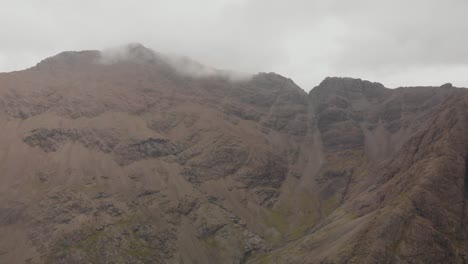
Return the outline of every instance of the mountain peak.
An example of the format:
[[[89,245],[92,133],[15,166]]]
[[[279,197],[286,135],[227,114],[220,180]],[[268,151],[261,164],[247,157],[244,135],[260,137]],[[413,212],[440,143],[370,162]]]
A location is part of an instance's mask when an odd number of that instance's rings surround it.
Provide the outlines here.
[[[381,83],[373,82],[368,81],[357,78],[343,77],[326,77],[321,83],[310,91],[310,95],[314,94],[318,95],[335,94],[343,96],[349,98],[362,97],[362,95],[369,96],[373,97],[385,92],[389,88],[385,88]]]
[[[140,43],[130,43],[125,46],[126,50],[131,57],[139,59],[144,59],[153,58],[156,56],[156,52],[149,48],[148,48]]]
[[[453,87],[452,83],[446,83],[440,86],[443,88],[453,88]]]

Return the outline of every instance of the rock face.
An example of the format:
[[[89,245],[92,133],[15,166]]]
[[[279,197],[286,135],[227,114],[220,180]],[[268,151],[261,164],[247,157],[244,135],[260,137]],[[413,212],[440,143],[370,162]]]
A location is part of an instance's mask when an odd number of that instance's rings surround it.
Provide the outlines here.
[[[464,263],[468,261],[468,90],[445,84],[440,87],[415,87],[388,89],[381,84],[350,78],[327,78],[307,94],[291,80],[274,73],[262,73],[246,78],[233,78],[229,73],[213,70],[188,60],[175,61],[135,43],[116,57],[96,51],[64,52],[23,71],[0,74],[0,225],[0,263]]]

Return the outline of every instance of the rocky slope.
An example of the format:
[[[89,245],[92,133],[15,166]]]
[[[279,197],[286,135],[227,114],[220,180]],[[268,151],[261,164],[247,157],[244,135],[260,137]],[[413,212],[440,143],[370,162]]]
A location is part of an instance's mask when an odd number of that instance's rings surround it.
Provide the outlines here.
[[[468,90],[451,86],[387,89],[382,84],[348,78],[327,78],[308,95],[291,80],[274,73],[262,73],[249,77],[234,77],[230,73],[211,70],[188,60],[175,61],[139,45],[129,45],[123,52],[113,57],[97,51],[65,52],[45,60],[28,70],[0,74],[0,183],[0,263],[465,263],[468,259],[467,177],[468,169]]]

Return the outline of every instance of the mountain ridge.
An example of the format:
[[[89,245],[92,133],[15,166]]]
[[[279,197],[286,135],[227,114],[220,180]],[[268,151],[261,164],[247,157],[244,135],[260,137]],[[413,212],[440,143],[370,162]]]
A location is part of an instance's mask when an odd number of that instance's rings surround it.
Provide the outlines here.
[[[421,263],[446,261],[461,264],[467,258],[465,192],[468,122],[468,91],[450,86],[388,89],[381,84],[358,79],[329,77],[307,94],[290,79],[274,73],[260,73],[247,78],[232,78],[227,74],[192,66],[179,70],[180,64],[154,58],[143,45],[134,44],[129,51],[117,52],[116,59],[103,62],[100,51],[62,53],[24,71],[0,74],[0,123],[4,129],[0,141],[0,231],[6,235],[0,241],[0,262],[17,263],[364,263]]]

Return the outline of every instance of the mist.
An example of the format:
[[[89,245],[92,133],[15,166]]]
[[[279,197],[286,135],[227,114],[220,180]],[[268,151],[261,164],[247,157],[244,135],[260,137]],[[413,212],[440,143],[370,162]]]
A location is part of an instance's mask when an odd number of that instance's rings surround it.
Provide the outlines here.
[[[176,54],[165,54],[159,53],[146,47],[140,43],[130,43],[128,44],[106,48],[100,51],[100,56],[99,63],[106,64],[113,64],[121,61],[146,62],[155,62],[164,63],[168,65],[181,75],[197,78],[219,77],[233,81],[245,81],[250,79],[253,74],[226,70],[217,69],[200,63],[187,56],[183,56]]]

